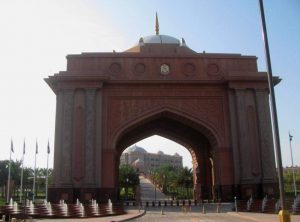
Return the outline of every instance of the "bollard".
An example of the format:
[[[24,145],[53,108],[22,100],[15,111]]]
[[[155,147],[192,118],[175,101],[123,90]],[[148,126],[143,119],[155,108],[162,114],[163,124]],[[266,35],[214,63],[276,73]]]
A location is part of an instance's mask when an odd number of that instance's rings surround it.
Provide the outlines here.
[[[220,205],[222,204],[218,203],[217,204],[217,213],[220,213]]]
[[[278,216],[279,214],[279,221],[282,222],[291,222],[291,217],[289,211],[285,210],[280,210]]]
[[[203,202],[202,207],[202,213],[205,214],[206,213],[205,210],[205,206]]]
[[[238,212],[237,205],[237,197],[236,196],[234,197],[235,203],[235,212],[237,213]]]
[[[164,210],[162,206],[161,209],[161,215],[164,215]]]
[[[12,222],[16,222],[17,221],[16,218],[12,218],[11,221]]]

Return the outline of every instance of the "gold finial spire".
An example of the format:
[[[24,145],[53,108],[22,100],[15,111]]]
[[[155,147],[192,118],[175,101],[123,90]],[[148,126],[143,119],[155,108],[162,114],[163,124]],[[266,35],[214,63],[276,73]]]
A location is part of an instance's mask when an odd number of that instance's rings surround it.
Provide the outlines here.
[[[156,35],[159,35],[159,25],[157,13],[156,11],[156,20],[155,29]]]

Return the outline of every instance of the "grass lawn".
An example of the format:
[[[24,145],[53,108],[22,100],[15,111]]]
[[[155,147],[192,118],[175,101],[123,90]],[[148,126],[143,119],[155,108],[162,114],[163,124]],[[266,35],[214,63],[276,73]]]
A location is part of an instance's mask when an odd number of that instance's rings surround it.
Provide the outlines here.
[[[2,206],[6,204],[6,199],[2,197],[0,197],[0,206]]]

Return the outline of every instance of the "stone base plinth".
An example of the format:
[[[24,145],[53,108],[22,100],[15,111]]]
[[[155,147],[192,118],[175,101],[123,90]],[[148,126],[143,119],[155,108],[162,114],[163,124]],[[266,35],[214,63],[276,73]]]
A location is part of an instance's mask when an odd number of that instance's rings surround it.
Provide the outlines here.
[[[268,197],[278,197],[279,192],[278,183],[263,183],[265,184],[259,183],[261,184],[242,184],[237,186],[236,193],[237,194],[236,196],[240,198],[238,199],[244,199],[244,200],[248,199],[252,196],[254,198],[261,199],[268,195]]]
[[[111,188],[53,188],[53,187],[48,189],[48,200],[52,203],[59,203],[60,200],[65,200],[67,204],[71,204],[76,203],[77,198],[80,202],[85,203],[90,202],[88,201],[92,199],[97,200],[98,203],[107,203],[109,198],[113,202],[117,201],[118,199],[118,193],[117,189]]]

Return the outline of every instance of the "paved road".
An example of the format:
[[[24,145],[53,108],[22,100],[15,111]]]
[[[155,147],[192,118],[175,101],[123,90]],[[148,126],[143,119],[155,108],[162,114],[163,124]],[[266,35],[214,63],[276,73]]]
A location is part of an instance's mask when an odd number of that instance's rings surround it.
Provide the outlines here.
[[[136,219],[128,220],[134,222],[182,222],[186,221],[197,222],[274,222],[279,221],[278,215],[274,214],[252,213],[237,213],[233,212],[221,213],[208,213],[204,214],[197,212],[188,213],[178,212],[164,212],[164,215],[162,215],[160,210],[150,210],[143,216]],[[300,222],[300,215],[291,215],[291,222]]]
[[[151,201],[155,200],[155,195],[157,200],[166,200],[170,199],[169,197],[162,193],[159,189],[155,189],[155,187],[148,179],[143,176],[139,176],[140,181],[141,195],[141,200],[144,201]],[[156,193],[156,195],[154,194]]]
[[[136,222],[170,222],[180,222],[184,221],[201,222],[216,222],[214,221],[223,222],[242,222],[240,221],[249,222],[253,222],[253,220],[242,219],[225,213],[220,214],[214,213],[204,214],[198,213],[194,213],[172,212],[166,212],[163,216],[160,211],[147,211],[146,215],[142,217],[135,219],[129,221]]]

